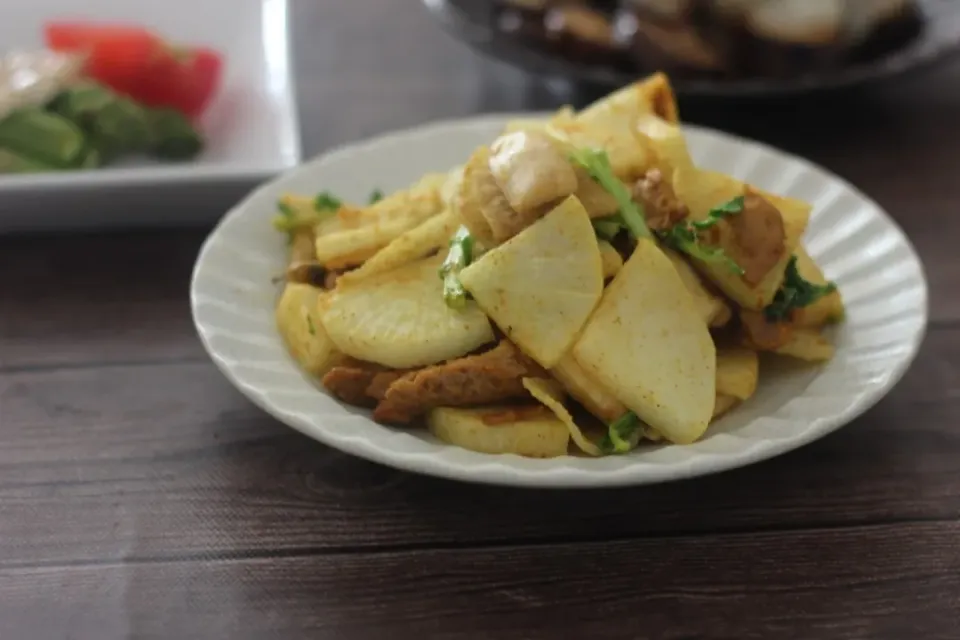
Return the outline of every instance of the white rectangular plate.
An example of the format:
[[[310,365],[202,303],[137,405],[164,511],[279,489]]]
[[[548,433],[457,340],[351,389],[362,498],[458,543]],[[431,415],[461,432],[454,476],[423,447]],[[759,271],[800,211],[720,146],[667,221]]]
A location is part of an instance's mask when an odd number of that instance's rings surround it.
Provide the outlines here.
[[[42,47],[42,24],[49,20],[90,20],[135,23],[153,28],[172,42],[212,46],[225,56],[225,72],[222,87],[200,123],[208,142],[201,156],[189,163],[161,163],[138,160],[96,170],[30,175],[0,175],[0,233],[26,230],[208,223],[259,182],[300,162],[299,128],[295,100],[287,22],[287,0],[126,0],[120,3],[113,0],[32,0],[7,4],[0,22],[0,42],[5,50]]]

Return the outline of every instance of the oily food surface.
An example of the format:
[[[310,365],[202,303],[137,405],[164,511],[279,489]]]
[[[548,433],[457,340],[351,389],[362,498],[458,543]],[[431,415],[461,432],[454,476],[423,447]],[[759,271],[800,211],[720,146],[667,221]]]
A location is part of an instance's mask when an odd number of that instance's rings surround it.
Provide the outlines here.
[[[365,204],[342,202],[331,186],[313,197],[291,193],[280,200],[275,227],[290,236],[290,262],[277,311],[277,326],[294,359],[341,402],[371,409],[373,420],[415,429],[424,424],[442,441],[482,452],[547,457],[572,453],[595,456],[625,453],[649,440],[683,445],[703,438],[711,423],[751,399],[760,381],[759,352],[816,363],[832,357],[833,347],[822,330],[843,317],[842,297],[799,243],[811,211],[809,205],[697,167],[686,147],[668,80],[658,74],[612,94],[579,113],[566,108],[544,119],[511,122],[502,135],[464,157],[464,166],[423,177],[407,189],[385,195],[376,190]]]

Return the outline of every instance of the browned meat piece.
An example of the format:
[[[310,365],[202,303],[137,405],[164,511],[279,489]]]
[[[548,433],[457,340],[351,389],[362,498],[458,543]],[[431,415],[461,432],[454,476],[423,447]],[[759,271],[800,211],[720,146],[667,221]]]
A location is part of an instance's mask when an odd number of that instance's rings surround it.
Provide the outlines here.
[[[737,250],[733,258],[745,271],[743,278],[748,283],[755,286],[761,282],[774,266],[778,264],[785,254],[785,230],[782,215],[774,205],[747,187],[742,213],[726,219],[736,239]]]
[[[462,406],[485,405],[528,396],[521,379],[525,377],[546,376],[545,372],[516,348],[512,343],[504,340],[490,351],[407,373],[392,383],[387,390],[383,399],[376,407],[374,417],[377,421],[392,423],[406,423],[432,408],[440,406]]]
[[[289,282],[308,284],[314,287],[325,287],[325,282],[328,274],[323,265],[315,261],[309,262],[292,262],[288,267],[286,271],[286,281]]]
[[[365,391],[366,395],[378,402],[384,399],[389,388],[397,380],[411,372],[408,370],[390,370],[380,372],[375,374]]]
[[[373,364],[347,358],[344,362],[334,367],[322,377],[322,383],[335,397],[344,402],[351,405],[366,407],[373,407],[377,402],[366,392],[378,375],[384,372],[383,368]]]
[[[722,246],[728,255],[744,270],[743,279],[748,285],[755,286],[760,284],[773,267],[778,264],[786,253],[784,223],[780,211],[770,202],[747,186],[744,197],[744,205],[741,212],[726,218],[706,233],[708,244]]]
[[[689,212],[685,205],[678,199],[671,186],[664,178],[659,169],[651,169],[646,172],[645,176],[636,183],[633,190],[633,199],[642,205],[648,226],[653,230],[663,230],[672,226],[686,217]]]
[[[746,345],[759,351],[772,351],[786,344],[790,340],[792,332],[792,326],[785,323],[771,323],[767,321],[762,311],[747,310],[740,310],[740,319]]]
[[[312,229],[307,228],[303,229],[298,229],[292,234],[290,248],[290,263],[311,262],[316,261],[315,246],[315,235]]]

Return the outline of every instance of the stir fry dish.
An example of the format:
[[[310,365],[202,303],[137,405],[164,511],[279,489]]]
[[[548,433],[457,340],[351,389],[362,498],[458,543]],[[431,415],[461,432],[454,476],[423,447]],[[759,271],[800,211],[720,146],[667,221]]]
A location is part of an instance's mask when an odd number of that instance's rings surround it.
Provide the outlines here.
[[[139,154],[167,161],[190,160],[202,150],[205,141],[193,121],[202,115],[218,88],[223,63],[218,53],[206,48],[174,47],[143,27],[64,22],[52,22],[43,27],[47,50],[13,52],[0,58],[0,173],[30,173],[98,168],[122,157]]]
[[[289,194],[281,198],[273,226],[289,236],[289,262],[276,312],[278,330],[295,360],[340,402],[372,409],[376,422],[414,427],[425,424],[439,440],[480,452],[542,457],[622,454],[649,440],[685,445],[701,438],[713,421],[748,401],[757,389],[761,352],[815,363],[831,359],[835,350],[823,330],[844,317],[842,298],[801,244],[811,206],[696,166],[689,155],[668,78],[658,74],[614,93],[578,113],[566,107],[544,120],[512,121],[498,138],[479,148],[448,174],[427,174],[408,188],[388,196],[376,191],[365,204],[347,203],[328,190],[311,197]]]

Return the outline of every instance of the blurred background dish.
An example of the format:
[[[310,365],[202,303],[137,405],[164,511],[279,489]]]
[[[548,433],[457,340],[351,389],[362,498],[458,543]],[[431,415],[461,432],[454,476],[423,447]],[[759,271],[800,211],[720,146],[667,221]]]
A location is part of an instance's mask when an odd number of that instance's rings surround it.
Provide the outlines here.
[[[423,0],[426,7],[456,37],[483,53],[540,76],[602,87],[621,86],[655,69],[669,72],[680,94],[714,96],[776,96],[852,86],[892,77],[933,64],[960,50],[960,4],[950,0]]]
[[[254,185],[300,162],[300,135],[291,68],[286,0],[207,0],[200,11],[191,0],[156,3],[149,0],[86,0],[81,10],[73,0],[34,0],[6,7],[0,29],[3,52],[75,51],[77,37],[97,36],[79,43],[85,59],[82,85],[60,86],[33,101],[18,100],[9,114],[0,114],[0,159],[14,155],[40,167],[6,166],[15,172],[0,172],[0,233],[30,230],[148,226],[210,223]],[[98,143],[103,132],[89,117],[105,110],[90,105],[105,105],[126,114],[149,107],[151,114],[179,110],[200,136],[200,141],[179,137],[192,145],[175,149],[126,143],[132,129],[115,126],[112,139],[122,143],[115,154]],[[217,68],[215,92],[184,94],[184,81],[200,90],[192,64],[198,51],[209,51],[222,58],[222,74]],[[90,148],[97,152],[97,162],[87,162]],[[102,123],[117,124],[119,118],[109,117]],[[152,144],[154,127],[150,126],[148,139]]]

